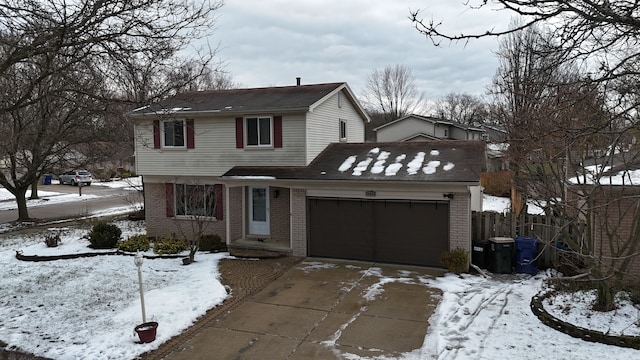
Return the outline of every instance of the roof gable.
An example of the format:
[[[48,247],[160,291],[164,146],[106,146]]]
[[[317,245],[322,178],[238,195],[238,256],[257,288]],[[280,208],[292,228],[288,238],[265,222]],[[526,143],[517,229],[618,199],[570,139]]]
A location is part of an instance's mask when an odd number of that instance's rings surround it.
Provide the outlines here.
[[[186,92],[139,109],[132,111],[131,116],[140,116],[172,113],[177,114],[217,113],[224,114],[253,113],[265,112],[310,111],[316,106],[324,101],[337,92],[344,90],[348,98],[353,102],[363,118],[368,121],[368,117],[346,83],[327,83],[293,86],[271,87],[204,91]]]
[[[474,127],[446,119],[429,116],[425,116],[414,114],[410,114],[384,124],[374,129],[374,131],[387,127],[392,126],[405,121],[409,119],[414,119],[422,121],[431,123],[434,125],[444,125],[459,128],[464,130],[471,131],[483,132],[485,130],[478,128]]]

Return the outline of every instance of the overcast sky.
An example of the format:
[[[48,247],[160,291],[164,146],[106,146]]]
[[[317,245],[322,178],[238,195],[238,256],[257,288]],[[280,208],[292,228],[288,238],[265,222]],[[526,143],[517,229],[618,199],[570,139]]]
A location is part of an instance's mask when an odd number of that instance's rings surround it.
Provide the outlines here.
[[[444,43],[438,48],[413,28],[409,16],[410,10],[423,9],[424,19],[445,20],[445,25],[456,33],[468,31],[485,31],[490,28],[506,28],[509,22],[509,14],[492,11],[470,11],[462,4],[464,0],[227,0],[219,12],[218,26],[214,36],[208,40],[214,45],[220,43],[219,56],[227,62],[226,70],[230,71],[234,80],[244,87],[254,87],[280,85],[295,85],[295,77],[301,77],[303,83],[347,82],[358,97],[363,92],[368,74],[375,68],[381,69],[387,65],[403,64],[412,70],[418,88],[426,94],[427,99],[435,100],[451,92],[482,95],[493,77],[497,64],[494,52],[497,48],[497,41],[493,39],[476,40],[466,45],[462,43]]]

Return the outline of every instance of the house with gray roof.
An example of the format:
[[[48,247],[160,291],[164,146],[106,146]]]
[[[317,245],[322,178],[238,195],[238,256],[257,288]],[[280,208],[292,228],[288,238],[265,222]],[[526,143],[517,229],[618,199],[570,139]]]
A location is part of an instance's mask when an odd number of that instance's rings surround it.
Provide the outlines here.
[[[439,266],[442,252],[460,247],[471,250],[470,186],[478,186],[484,162],[484,143],[480,141],[445,141],[364,143],[364,124],[370,120],[346,83],[321,84],[187,93],[135,111],[131,114],[136,124],[136,169],[143,177],[148,236],[171,236],[197,215],[204,214],[213,221],[205,232],[220,235],[230,249],[245,248],[275,251],[302,257],[311,256],[400,263],[427,266]],[[190,192],[199,196],[185,198]]]
[[[414,114],[410,114],[384,124],[374,129],[377,142],[410,141],[439,140],[479,140],[483,139],[484,129],[463,124],[442,118]]]

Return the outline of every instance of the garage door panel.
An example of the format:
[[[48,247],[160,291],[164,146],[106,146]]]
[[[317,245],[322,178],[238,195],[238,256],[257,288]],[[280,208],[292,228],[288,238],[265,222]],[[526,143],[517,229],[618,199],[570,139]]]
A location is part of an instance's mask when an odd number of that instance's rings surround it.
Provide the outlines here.
[[[449,250],[449,204],[445,202],[407,201],[393,200],[372,200],[309,198],[309,256],[342,258],[360,260],[399,263],[428,266],[441,266],[440,259],[442,252]]]
[[[373,229],[357,225],[368,222],[372,215],[373,205],[371,201],[357,201],[338,199],[327,200],[311,199],[309,203],[310,235],[309,253],[316,257],[345,258],[359,260],[371,260],[373,256],[372,240],[373,236]]]
[[[433,266],[440,265],[440,257],[442,252],[448,250],[448,203],[402,202],[376,202],[375,207],[375,219],[376,233],[374,246],[375,260],[383,262],[403,263],[415,265],[429,265]]]

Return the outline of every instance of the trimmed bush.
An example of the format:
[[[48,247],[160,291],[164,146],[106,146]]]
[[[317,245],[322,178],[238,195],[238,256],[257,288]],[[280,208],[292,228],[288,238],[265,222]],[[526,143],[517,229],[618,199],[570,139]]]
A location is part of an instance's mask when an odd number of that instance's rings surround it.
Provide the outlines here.
[[[115,248],[117,244],[121,237],[122,232],[117,226],[113,224],[109,224],[105,222],[97,222],[93,227],[91,232],[87,236],[92,248],[99,249],[108,249]]]
[[[56,247],[60,244],[61,240],[59,235],[55,234],[57,235],[46,235],[45,238],[45,243],[47,247]]]
[[[132,252],[136,252],[140,251],[143,252],[148,251],[150,247],[150,243],[146,235],[141,234],[139,235],[130,236],[127,240],[122,241],[118,243],[118,248],[123,251]]]
[[[469,255],[468,251],[461,248],[457,248],[451,251],[448,251],[442,254],[441,259],[442,263],[447,267],[447,270],[456,274],[460,274],[468,269]]]
[[[153,252],[160,255],[169,254],[177,254],[188,249],[187,244],[182,240],[167,238],[158,240],[154,243]]]
[[[222,250],[226,248],[226,245],[222,241],[220,237],[216,234],[210,234],[208,235],[203,235],[200,240],[199,247],[199,251],[208,251],[213,252]]]

